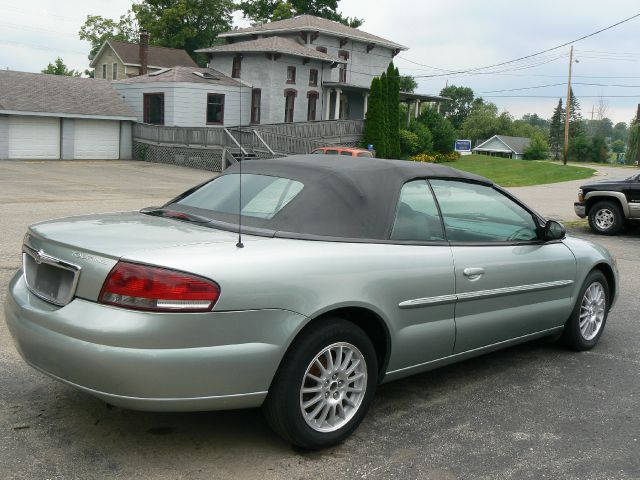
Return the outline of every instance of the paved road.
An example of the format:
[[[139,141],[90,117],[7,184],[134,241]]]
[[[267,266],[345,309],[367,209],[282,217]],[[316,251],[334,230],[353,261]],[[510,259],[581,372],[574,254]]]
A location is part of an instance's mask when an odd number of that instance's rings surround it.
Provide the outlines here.
[[[271,432],[257,410],[246,411],[175,414],[143,413],[107,407],[104,403],[47,378],[24,364],[14,349],[0,312],[0,479],[88,479],[99,478],[208,479],[430,479],[639,479],[640,473],[640,345],[638,329],[640,270],[640,233],[613,238],[597,238],[618,257],[622,279],[620,300],[612,315],[599,347],[582,354],[569,352],[546,340],[527,344],[382,386],[365,421],[353,436],[342,445],[317,453],[304,453],[291,448]],[[138,163],[0,163],[0,304],[4,298],[7,282],[19,264],[19,247],[26,224],[46,218],[83,212],[136,208],[160,202],[210,175],[205,172]],[[578,235],[594,239],[586,231],[577,231]]]
[[[628,177],[640,171],[636,168],[627,168],[596,166],[588,165],[596,170],[598,174],[591,179],[586,179],[543,185],[523,187],[513,187],[508,189],[514,194],[540,213],[548,218],[566,221],[579,220],[574,211],[573,204],[577,199],[577,192],[579,187],[590,181],[599,181],[609,179],[619,179]]]

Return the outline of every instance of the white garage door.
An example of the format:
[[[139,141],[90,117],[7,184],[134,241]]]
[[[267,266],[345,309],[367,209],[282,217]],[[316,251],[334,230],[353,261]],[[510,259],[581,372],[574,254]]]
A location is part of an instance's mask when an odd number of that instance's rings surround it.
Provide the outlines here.
[[[79,159],[119,159],[120,134],[120,121],[96,120],[83,120],[77,119],[75,123],[74,135],[75,139],[74,148],[74,158]]]
[[[10,115],[8,121],[8,157],[11,159],[58,159],[60,155],[60,118],[54,117],[16,116]]]

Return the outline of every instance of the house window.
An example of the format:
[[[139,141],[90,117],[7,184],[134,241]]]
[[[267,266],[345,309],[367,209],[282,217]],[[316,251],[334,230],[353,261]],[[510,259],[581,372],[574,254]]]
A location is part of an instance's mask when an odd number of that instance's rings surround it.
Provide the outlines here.
[[[113,80],[117,80],[118,76],[118,65],[117,63],[113,63],[112,66],[112,78]]]
[[[340,64],[339,71],[339,82],[342,83],[346,83],[347,81],[347,65],[345,62],[344,64]],[[349,52],[343,50],[339,50],[339,58],[347,62],[349,58]]]
[[[324,47],[318,46],[320,47],[316,47],[316,50],[319,52],[327,54],[327,49],[328,48]]]
[[[164,93],[149,93],[143,95],[143,122],[149,124],[160,125],[164,125]]]
[[[224,121],[224,113],[225,95],[221,94],[213,94],[211,93],[207,95],[207,124],[217,124],[222,125]]]
[[[286,89],[284,93],[285,97],[285,116],[284,123],[290,123],[294,121],[294,117],[295,99],[297,95],[297,91],[292,89]]]
[[[312,69],[310,70],[309,79],[309,86],[317,86],[318,78],[318,70],[316,69]]]
[[[241,69],[242,57],[241,55],[237,55],[233,58],[232,71],[232,78],[240,78],[241,74]]]
[[[251,124],[260,124],[261,95],[261,89],[252,89],[251,116]]]
[[[107,79],[107,66],[106,64],[102,64],[102,77],[103,79]]]
[[[295,84],[296,78],[296,67],[292,66],[288,66],[290,67],[287,67],[287,79],[286,83],[291,84]]]
[[[319,96],[318,93],[319,92],[311,91],[307,93],[308,99],[307,121],[315,121],[316,119],[317,101]]]

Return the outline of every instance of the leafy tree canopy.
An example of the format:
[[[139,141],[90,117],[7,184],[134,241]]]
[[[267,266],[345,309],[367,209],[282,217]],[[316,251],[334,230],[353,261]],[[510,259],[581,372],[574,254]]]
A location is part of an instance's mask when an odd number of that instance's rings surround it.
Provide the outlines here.
[[[413,93],[418,85],[414,77],[406,75],[408,76],[400,76],[400,92]]]
[[[72,69],[68,69],[61,58],[57,57],[54,63],[49,63],[46,68],[41,71],[43,73],[48,74],[68,76],[79,77],[81,74],[81,72]]]
[[[195,49],[208,47],[216,42],[216,37],[220,32],[230,30],[232,26],[232,13],[236,9],[233,0],[143,0],[138,3],[133,3],[129,12],[117,21],[99,16],[89,15],[79,33],[80,38],[91,43],[90,59],[91,61],[105,40],[110,39],[125,41],[137,41],[138,29],[149,31],[151,44],[168,47],[185,49],[192,57]]]
[[[473,90],[468,87],[451,85],[441,89],[440,96],[451,98],[451,101],[444,101],[441,105],[440,112],[453,124],[454,128],[459,130],[473,108],[475,98]]]
[[[256,23],[280,20],[306,14],[317,16],[340,22],[353,28],[357,28],[363,24],[364,20],[356,17],[346,17],[338,12],[338,0],[241,0],[238,5],[239,10],[243,13],[244,17]]]
[[[88,15],[86,20],[79,32],[79,38],[90,42],[91,48],[88,58],[93,61],[93,59],[104,42],[108,39],[123,41],[135,41],[137,36],[137,26],[133,15],[130,10],[126,15],[122,15],[118,21],[97,15]]]

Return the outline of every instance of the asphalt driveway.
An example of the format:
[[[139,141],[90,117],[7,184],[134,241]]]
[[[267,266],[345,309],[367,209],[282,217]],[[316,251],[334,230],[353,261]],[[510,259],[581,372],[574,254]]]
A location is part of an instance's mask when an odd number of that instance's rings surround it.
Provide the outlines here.
[[[573,205],[577,198],[578,188],[586,183],[611,179],[624,179],[638,172],[638,168],[626,168],[588,165],[598,171],[594,178],[543,185],[508,188],[514,194],[547,218],[564,221],[572,221],[579,220],[574,211]]]
[[[54,381],[26,366],[14,349],[0,311],[0,479],[44,479],[143,478],[164,479],[404,479],[640,479],[640,338],[638,326],[640,271],[640,236],[637,232],[613,238],[595,237],[581,229],[572,233],[603,243],[617,256],[622,280],[620,298],[599,346],[590,352],[572,353],[546,340],[527,344],[381,386],[370,412],[357,432],[342,445],[318,453],[297,452],[271,432],[257,410],[226,412],[168,414],[134,412],[115,408]],[[131,209],[160,203],[212,174],[208,172],[135,162],[0,162],[0,304],[10,277],[19,266],[21,238],[29,223],[53,217],[90,212]]]

